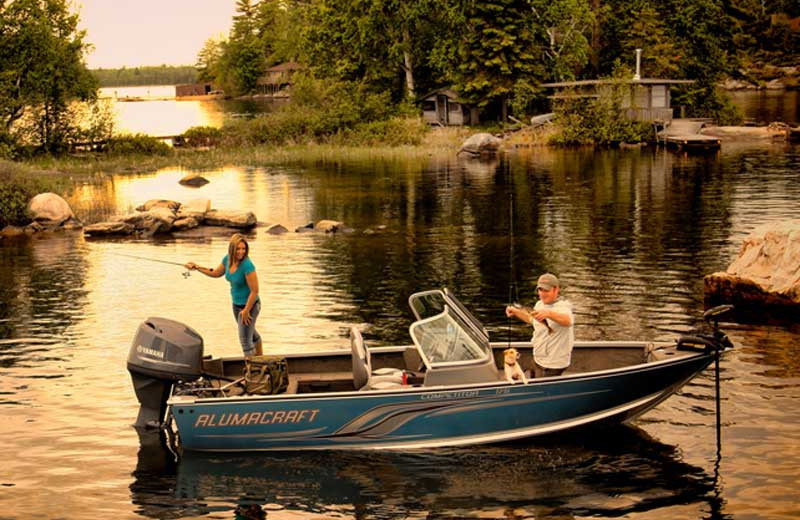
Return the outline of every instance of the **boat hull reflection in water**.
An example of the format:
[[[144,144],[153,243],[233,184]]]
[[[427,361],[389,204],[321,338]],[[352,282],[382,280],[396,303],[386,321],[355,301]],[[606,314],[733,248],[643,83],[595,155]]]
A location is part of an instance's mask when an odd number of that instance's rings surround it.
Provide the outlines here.
[[[732,345],[716,326],[713,335],[686,337],[675,343],[621,342],[589,342],[576,345],[573,363],[564,375],[518,382],[507,380],[498,367],[502,365],[502,345],[490,343],[486,330],[447,289],[416,293],[408,299],[417,320],[410,327],[413,346],[367,349],[357,328],[351,329],[351,353],[294,354],[280,359],[280,367],[289,366],[286,386],[277,381],[285,374],[271,373],[272,384],[256,386],[268,392],[251,392],[254,360],[203,358],[202,339],[194,330],[172,321],[152,318],[140,327],[131,349],[128,366],[134,380],[145,386],[149,380],[160,380],[167,389],[175,379],[173,394],[166,403],[166,425],[175,431],[184,451],[244,451],[314,449],[407,449],[482,444],[513,440],[558,431],[600,421],[624,421],[640,415],[671,395]],[[158,401],[165,392],[141,392],[136,390],[142,406],[139,419],[163,408]]]
[[[544,436],[534,444],[526,441],[489,446],[414,451],[410,453],[325,451],[312,453],[228,454],[185,453],[178,464],[165,473],[159,464],[155,472],[149,472],[149,460],[139,464],[131,490],[133,504],[139,505],[139,513],[153,518],[210,514],[224,505],[232,509],[235,504],[266,504],[271,513],[290,510],[317,518],[343,517],[395,518],[399,515],[422,517],[433,511],[438,518],[461,518],[483,512],[486,518],[506,518],[503,512],[513,509],[516,517],[575,516],[617,517],[676,507],[696,518],[721,509],[714,474],[683,461],[677,450],[648,436],[644,431],[634,427],[614,426],[600,430],[581,431],[581,435]]]

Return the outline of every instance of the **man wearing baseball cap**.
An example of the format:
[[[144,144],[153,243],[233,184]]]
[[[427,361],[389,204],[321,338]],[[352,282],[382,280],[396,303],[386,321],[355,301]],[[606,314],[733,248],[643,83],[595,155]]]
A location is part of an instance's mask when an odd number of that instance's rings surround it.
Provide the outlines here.
[[[539,276],[537,287],[539,298],[532,311],[527,309],[515,306],[506,306],[506,314],[509,318],[513,316],[524,322],[533,325],[534,330],[532,339],[534,364],[534,373],[537,378],[561,375],[571,362],[571,353],[574,343],[574,322],[571,302],[560,298],[560,284],[558,278],[549,272]]]

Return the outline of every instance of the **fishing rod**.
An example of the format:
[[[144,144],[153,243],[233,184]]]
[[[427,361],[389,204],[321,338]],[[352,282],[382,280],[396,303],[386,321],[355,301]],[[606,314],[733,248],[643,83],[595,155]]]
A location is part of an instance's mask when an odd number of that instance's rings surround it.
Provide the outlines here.
[[[524,310],[529,313],[532,313],[532,309],[524,307],[519,303],[519,293],[514,271],[514,207],[513,200],[514,191],[513,174],[509,172],[510,185],[509,196],[509,291],[508,300],[512,306]],[[546,319],[543,322],[549,334],[553,333],[553,329]],[[508,343],[510,348],[511,340],[511,324],[509,324],[508,331]]]
[[[147,257],[128,254],[112,252],[110,254],[117,256],[121,256],[135,259],[166,264],[170,265],[174,265],[182,267],[185,267],[185,264],[180,263],[176,262],[163,260]],[[182,273],[183,277],[187,278],[192,275],[188,269]]]

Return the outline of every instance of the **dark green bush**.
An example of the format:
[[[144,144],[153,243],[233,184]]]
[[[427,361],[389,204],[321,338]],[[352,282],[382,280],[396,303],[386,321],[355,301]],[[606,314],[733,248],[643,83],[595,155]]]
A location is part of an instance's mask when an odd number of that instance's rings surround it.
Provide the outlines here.
[[[222,140],[224,135],[221,129],[209,126],[199,126],[195,127],[191,127],[182,134],[183,141],[186,146],[194,147],[203,146],[217,146]]]
[[[44,192],[53,191],[52,187],[44,180],[16,170],[10,163],[0,163],[0,230],[7,225],[24,225],[30,222],[27,212],[27,204],[33,196]]]
[[[555,117],[559,124],[561,131],[553,137],[552,143],[563,145],[581,145],[585,144],[602,145],[610,145],[626,142],[634,143],[654,139],[654,131],[650,123],[633,120],[627,117],[620,103],[621,92],[612,92],[596,98],[588,97],[567,97],[554,104]]]
[[[418,117],[396,117],[386,120],[365,122],[331,136],[328,140],[328,143],[353,146],[369,146],[384,145],[388,146],[417,145],[421,143],[430,127]]]
[[[143,134],[136,134],[132,135],[124,135],[114,137],[108,140],[106,148],[107,153],[114,155],[145,154],[158,155],[166,155],[171,152],[171,148],[163,141]]]
[[[298,143],[327,142],[332,139],[341,139],[341,134],[352,135],[359,134],[354,129],[360,125],[380,122],[372,131],[366,130],[369,135],[394,134],[391,139],[408,140],[387,129],[398,125],[388,121],[397,108],[391,105],[388,93],[374,93],[355,83],[298,76],[292,88],[292,98],[290,103],[271,113],[249,120],[237,120],[227,124],[222,130],[224,144],[267,144],[278,145]]]

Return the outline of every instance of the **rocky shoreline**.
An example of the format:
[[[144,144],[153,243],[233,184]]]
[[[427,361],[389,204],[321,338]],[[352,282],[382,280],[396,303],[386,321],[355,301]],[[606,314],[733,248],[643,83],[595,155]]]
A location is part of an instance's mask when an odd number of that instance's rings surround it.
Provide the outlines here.
[[[275,235],[287,233],[288,229],[281,224],[270,224],[259,222],[252,211],[248,211],[212,208],[210,199],[198,198],[185,203],[163,199],[152,199],[137,207],[134,213],[114,216],[109,220],[86,225],[77,219],[66,201],[54,192],[36,195],[30,202],[27,209],[32,221],[24,226],[7,226],[0,231],[0,239],[26,238],[42,232],[81,231],[87,238],[120,237],[150,238],[156,235],[175,233],[204,228],[248,231],[256,227],[266,227],[266,233]],[[352,232],[341,221],[324,219],[295,228],[296,233],[315,232],[327,233]],[[366,229],[364,233],[375,232]]]

